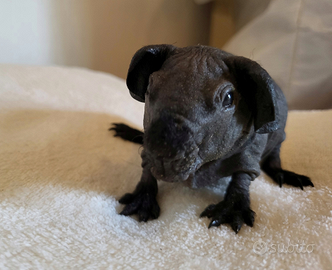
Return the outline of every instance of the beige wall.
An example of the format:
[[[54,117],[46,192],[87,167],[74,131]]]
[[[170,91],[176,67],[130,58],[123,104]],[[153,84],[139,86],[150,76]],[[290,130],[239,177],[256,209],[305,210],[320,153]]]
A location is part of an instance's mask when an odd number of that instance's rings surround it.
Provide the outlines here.
[[[234,8],[234,0],[216,0],[213,2],[213,6],[211,14],[211,24],[209,44],[214,47],[220,48],[232,37],[235,32]]]
[[[262,13],[268,6],[271,0],[214,0],[211,15],[210,45],[215,47],[222,48],[225,44],[232,36],[249,22]]]
[[[148,44],[169,43],[179,46],[184,46],[198,44],[208,44],[210,20],[210,5],[196,5],[193,0],[9,0],[0,0],[0,63],[34,64],[41,65],[61,65],[80,66],[112,73],[121,77],[125,77],[130,60],[135,51],[141,47]]]

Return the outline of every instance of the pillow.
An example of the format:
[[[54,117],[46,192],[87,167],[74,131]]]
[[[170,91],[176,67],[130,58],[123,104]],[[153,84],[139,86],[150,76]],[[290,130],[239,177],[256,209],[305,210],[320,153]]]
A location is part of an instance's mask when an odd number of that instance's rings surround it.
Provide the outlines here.
[[[248,24],[239,32],[225,45],[223,49],[234,54],[244,56],[253,59],[262,65],[282,88],[288,101],[290,109],[321,109],[332,108],[332,2],[327,0],[304,1],[302,0],[273,0],[264,12]]]

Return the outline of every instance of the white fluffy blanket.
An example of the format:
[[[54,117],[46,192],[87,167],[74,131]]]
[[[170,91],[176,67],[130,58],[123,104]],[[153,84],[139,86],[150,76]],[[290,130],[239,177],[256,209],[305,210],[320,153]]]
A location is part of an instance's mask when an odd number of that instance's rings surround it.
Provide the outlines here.
[[[133,190],[140,177],[141,170],[140,165],[139,146],[114,138],[108,130],[111,122],[123,121],[137,127],[141,126],[143,105],[131,99],[123,81],[112,76],[87,70],[55,67],[28,67],[0,65],[0,269],[304,269],[330,269],[332,262],[332,214],[332,111],[291,112],[286,130],[288,137],[282,148],[282,161],[285,168],[311,177],[315,187],[307,187],[304,191],[286,185],[281,189],[263,174],[251,184],[252,209],[257,213],[254,228],[244,226],[237,236],[229,226],[207,229],[208,219],[200,219],[199,215],[207,205],[221,200],[225,185],[218,190],[194,190],[179,184],[159,183],[160,189],[158,199],[161,209],[160,219],[139,224],[134,218],[117,215],[122,207],[116,200],[124,193]]]

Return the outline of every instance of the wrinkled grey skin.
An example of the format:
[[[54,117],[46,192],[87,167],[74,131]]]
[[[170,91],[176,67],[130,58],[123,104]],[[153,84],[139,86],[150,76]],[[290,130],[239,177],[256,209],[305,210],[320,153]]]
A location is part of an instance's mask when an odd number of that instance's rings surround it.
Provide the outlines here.
[[[150,75],[148,88],[145,98],[144,129],[147,138],[144,148],[143,160],[147,159],[147,166],[151,166],[151,171],[154,177],[161,180],[173,182],[178,181],[185,181],[190,176],[203,185],[205,181],[231,175],[235,172],[240,171],[250,174],[252,181],[260,174],[259,164],[262,154],[266,154],[284,139],[284,127],[286,122],[287,112],[286,101],[279,87],[271,81],[277,100],[276,105],[280,113],[278,121],[279,129],[272,135],[255,133],[253,122],[253,115],[244,99],[236,89],[236,80],[222,59],[230,55],[212,48],[199,46],[184,49],[173,57],[168,58],[160,69]],[[172,147],[168,147],[173,139],[150,142],[149,137],[154,122],[160,120],[163,113],[171,116],[177,125],[187,127],[189,131],[189,138],[184,143],[183,150],[176,149],[176,155],[172,155]],[[222,99],[228,91],[234,91],[235,101],[233,105],[224,109],[222,105]]]
[[[145,104],[142,162],[143,171],[141,180],[133,193],[127,193],[119,201],[127,205],[121,214],[127,215],[138,214],[141,221],[159,217],[159,208],[156,198],[158,189],[156,179],[171,182],[190,181],[199,187],[213,184],[225,177],[232,177],[223,201],[216,205],[211,205],[201,214],[212,219],[209,227],[229,223],[237,234],[244,222],[251,227],[254,221],[254,212],[250,209],[249,188],[250,182],[260,174],[260,165],[281,186],[283,182],[296,186],[313,185],[309,179],[281,169],[279,154],[280,146],[285,137],[284,129],[287,116],[287,106],[285,98],[281,90],[264,69],[254,62],[246,58],[234,56],[218,49],[202,46],[179,48],[169,45],[156,45],[142,48],[134,56],[128,72],[127,84],[132,96]],[[229,94],[233,95],[233,100],[229,101]]]

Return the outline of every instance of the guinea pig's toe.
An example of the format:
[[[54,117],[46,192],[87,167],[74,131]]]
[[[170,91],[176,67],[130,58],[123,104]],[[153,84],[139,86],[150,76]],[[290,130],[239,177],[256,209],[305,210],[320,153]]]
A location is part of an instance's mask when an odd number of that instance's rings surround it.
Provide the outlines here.
[[[141,222],[144,221],[142,222],[147,222],[149,218],[149,212],[145,211],[145,209],[140,209],[138,212],[139,221]]]
[[[255,219],[255,212],[253,211],[249,208],[249,210],[248,210],[243,213],[243,217],[244,221],[248,226],[253,227],[253,226]]]
[[[280,188],[281,188],[284,182],[284,177],[283,173],[280,173],[276,174],[275,178],[277,183],[278,183]]]
[[[216,205],[214,204],[212,204],[207,207],[206,208],[200,215],[201,219],[203,217],[205,217],[211,218],[213,216],[214,210],[216,207]]]
[[[148,193],[140,193],[135,194],[126,193],[119,201],[120,203],[125,204],[126,204],[124,208],[119,214],[127,216],[137,214],[140,222],[142,221],[145,222],[149,220],[150,219],[155,219],[159,217],[160,212],[160,208],[157,201],[155,197]]]
[[[282,180],[283,183],[287,184],[292,186],[301,188],[303,191],[303,187],[307,186],[311,186],[314,187],[314,185],[310,179],[309,177],[302,175],[296,174],[296,173],[284,170],[281,170],[276,176],[274,180],[281,186],[282,185],[280,181]]]
[[[207,228],[218,227],[222,224],[229,224],[235,233],[237,234],[240,230],[243,224],[244,223],[251,227],[253,226],[255,217],[255,212],[251,210],[249,206],[245,204],[240,203],[235,205],[232,201],[227,200],[221,202],[216,205],[213,204],[208,206],[202,213],[199,217],[206,217],[211,218],[211,221]]]
[[[127,204],[124,208],[120,213],[120,215],[128,216],[131,215],[136,214],[140,207],[141,203],[140,201],[134,201],[134,202]]]
[[[124,204],[128,204],[132,202],[135,198],[134,194],[130,193],[126,193],[126,194],[122,196],[119,200],[119,203]]]
[[[314,185],[309,177],[301,175],[300,174],[300,179],[302,183],[303,186],[310,186],[314,187]]]
[[[232,223],[231,221],[231,226],[234,232],[237,234],[241,228],[243,224],[243,219],[239,216],[234,216]]]

